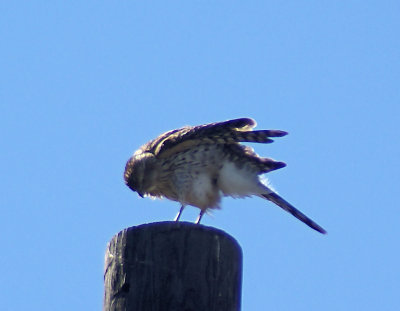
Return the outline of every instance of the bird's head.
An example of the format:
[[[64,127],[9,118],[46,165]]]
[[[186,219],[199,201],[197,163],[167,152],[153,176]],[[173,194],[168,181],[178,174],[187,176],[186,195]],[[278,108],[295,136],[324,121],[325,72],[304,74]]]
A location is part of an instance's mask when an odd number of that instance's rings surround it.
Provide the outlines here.
[[[154,170],[156,159],[153,154],[148,152],[142,153],[135,153],[128,161],[125,168],[124,175],[124,179],[127,186],[132,190],[138,193],[142,197],[152,191],[151,190],[154,185],[154,178],[155,170]]]

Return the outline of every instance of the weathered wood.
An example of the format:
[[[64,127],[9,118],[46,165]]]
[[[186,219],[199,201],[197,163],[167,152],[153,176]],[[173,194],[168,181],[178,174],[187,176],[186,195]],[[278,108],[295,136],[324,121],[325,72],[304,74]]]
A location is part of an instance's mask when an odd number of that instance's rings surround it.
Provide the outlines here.
[[[143,225],[126,229],[114,236],[108,245],[105,260],[105,282],[104,311],[156,311],[160,310],[211,311],[240,311],[241,293],[242,263],[242,254],[240,246],[233,238],[222,231],[214,228],[183,222],[163,222]]]

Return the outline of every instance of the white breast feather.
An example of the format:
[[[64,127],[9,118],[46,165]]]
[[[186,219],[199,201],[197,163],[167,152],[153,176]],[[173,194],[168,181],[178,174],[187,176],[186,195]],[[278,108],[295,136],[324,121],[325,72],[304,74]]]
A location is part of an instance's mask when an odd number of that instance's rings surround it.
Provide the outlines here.
[[[254,195],[258,195],[265,192],[266,190],[259,180],[257,173],[244,169],[239,169],[234,163],[226,161],[223,166],[220,172],[219,179],[219,186],[221,191],[227,196],[238,197],[242,197]]]
[[[198,176],[193,181],[193,191],[197,197],[201,198],[202,197],[206,197],[206,194],[214,191],[213,187],[212,186],[210,178],[205,174],[201,174]]]
[[[188,204],[196,206],[200,208],[219,208],[219,204],[220,198],[218,190],[212,183],[210,176],[205,173],[197,176],[192,182],[192,187],[189,193],[189,197]]]

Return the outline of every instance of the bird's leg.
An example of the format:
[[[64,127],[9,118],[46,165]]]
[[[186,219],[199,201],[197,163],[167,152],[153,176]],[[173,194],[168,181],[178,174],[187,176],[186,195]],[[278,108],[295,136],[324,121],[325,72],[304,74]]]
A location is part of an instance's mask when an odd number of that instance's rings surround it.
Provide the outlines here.
[[[174,221],[178,222],[176,221],[179,221],[181,215],[184,209],[184,205],[181,205],[181,207],[179,211],[174,220]]]
[[[202,217],[205,212],[206,211],[202,210],[201,211],[195,223],[198,224],[200,224],[200,222],[202,218]]]

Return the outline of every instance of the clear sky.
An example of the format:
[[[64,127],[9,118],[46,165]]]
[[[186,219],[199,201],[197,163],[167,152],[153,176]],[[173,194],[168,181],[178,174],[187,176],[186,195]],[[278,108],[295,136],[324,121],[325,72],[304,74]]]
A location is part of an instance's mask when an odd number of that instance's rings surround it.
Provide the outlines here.
[[[399,253],[400,221],[398,201],[400,152],[399,135],[400,109],[400,1],[5,1],[0,3],[0,175],[0,242],[1,246],[0,309],[5,311],[28,310],[101,310],[103,295],[103,259],[107,243],[115,233],[129,226],[173,219],[180,206],[175,202],[141,199],[124,185],[122,175],[126,161],[137,148],[164,131],[187,125],[194,125],[240,117],[251,117],[257,120],[259,129],[282,129],[291,133],[269,145],[252,145],[259,154],[286,162],[289,166],[268,175],[272,183],[281,195],[328,230],[326,237],[317,233],[271,203],[258,198],[224,199],[223,209],[203,218],[203,224],[222,229],[237,239],[244,252],[242,310],[394,310],[398,302],[400,283]],[[183,214],[183,220],[194,221],[199,210],[188,207]]]

